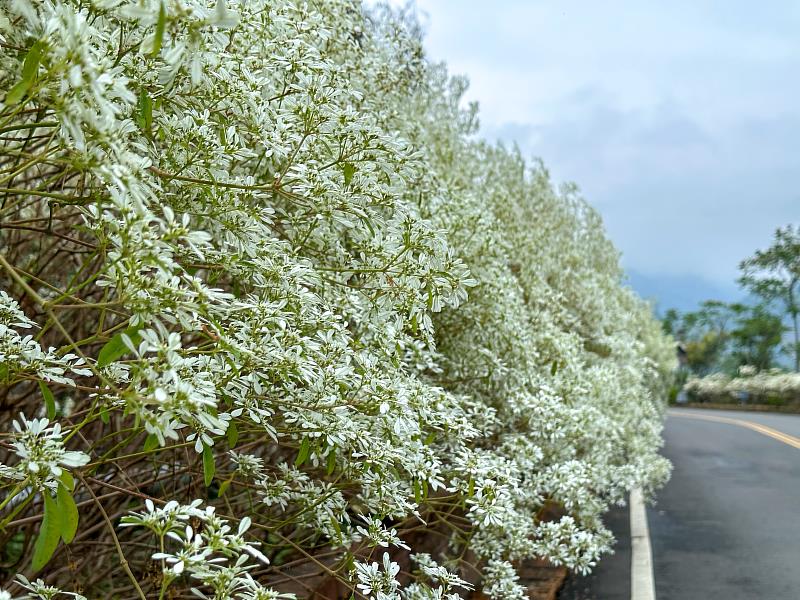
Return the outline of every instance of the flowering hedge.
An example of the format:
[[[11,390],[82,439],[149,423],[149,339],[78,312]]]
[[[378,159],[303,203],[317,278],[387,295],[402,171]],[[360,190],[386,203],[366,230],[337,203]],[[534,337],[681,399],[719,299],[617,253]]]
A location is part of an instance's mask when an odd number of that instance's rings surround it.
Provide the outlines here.
[[[690,378],[683,387],[694,400],[709,402],[739,402],[744,396],[749,403],[794,404],[800,403],[800,374],[775,370],[757,372],[754,368],[746,366],[739,369],[738,377],[731,377],[722,373],[716,373],[700,378]]]
[[[157,598],[186,597],[259,599],[311,594],[321,574],[362,598],[452,599],[478,585],[493,598],[522,598],[514,565],[535,555],[585,572],[612,542],[600,517],[634,485],[650,491],[667,479],[669,464],[658,455],[663,395],[673,352],[644,303],[622,285],[617,253],[605,237],[599,217],[568,187],[557,191],[541,164],[526,165],[518,153],[478,141],[475,107],[461,108],[465,82],[426,60],[413,24],[385,9],[366,13],[358,2],[338,0],[309,4],[183,0],[0,0],[0,196],[0,386],[2,404],[1,575],[13,594]],[[430,537],[444,540],[433,556],[424,550]]]

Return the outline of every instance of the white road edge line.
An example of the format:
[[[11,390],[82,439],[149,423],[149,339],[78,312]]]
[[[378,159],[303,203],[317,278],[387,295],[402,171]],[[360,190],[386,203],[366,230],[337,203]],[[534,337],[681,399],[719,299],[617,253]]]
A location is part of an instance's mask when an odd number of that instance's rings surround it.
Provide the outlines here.
[[[642,494],[640,489],[634,488],[630,495],[630,504],[631,554],[631,600],[656,600],[653,571],[651,545],[650,541],[646,510]]]

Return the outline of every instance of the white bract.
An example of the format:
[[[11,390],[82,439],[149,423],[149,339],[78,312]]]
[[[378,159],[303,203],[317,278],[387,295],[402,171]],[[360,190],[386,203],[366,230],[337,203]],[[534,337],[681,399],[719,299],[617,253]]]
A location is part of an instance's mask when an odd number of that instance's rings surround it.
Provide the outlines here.
[[[54,492],[64,471],[63,467],[74,468],[84,466],[91,458],[83,452],[65,450],[60,422],[50,426],[47,418],[29,420],[21,413],[18,420],[13,422],[14,431],[11,446],[18,460],[13,466],[0,464],[0,477],[22,482],[22,485],[30,485],[39,492],[46,488]]]

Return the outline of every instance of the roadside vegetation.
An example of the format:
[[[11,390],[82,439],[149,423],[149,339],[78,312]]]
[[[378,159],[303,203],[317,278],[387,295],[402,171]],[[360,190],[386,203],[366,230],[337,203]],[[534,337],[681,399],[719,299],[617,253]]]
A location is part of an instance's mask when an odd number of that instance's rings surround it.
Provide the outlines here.
[[[674,399],[681,383],[685,382],[684,389],[692,400],[715,402],[742,402],[777,405],[796,405],[800,409],[800,228],[789,225],[776,230],[772,244],[766,250],[759,250],[741,263],[739,283],[752,300],[748,303],[726,303],[715,300],[704,301],[697,311],[681,313],[673,309],[666,312],[663,321],[664,331],[682,342],[682,377],[672,393]]]
[[[452,599],[481,588],[490,598],[523,598],[516,571],[521,560],[538,556],[583,572],[591,569],[613,541],[601,517],[635,485],[649,494],[669,477],[669,463],[658,455],[664,399],[675,364],[674,348],[646,304],[623,286],[618,254],[606,237],[600,219],[571,186],[554,187],[544,166],[479,140],[476,107],[462,105],[466,82],[426,59],[415,23],[386,9],[365,13],[359,2],[112,0],[0,1],[0,432],[0,597],[276,599],[286,597]]]

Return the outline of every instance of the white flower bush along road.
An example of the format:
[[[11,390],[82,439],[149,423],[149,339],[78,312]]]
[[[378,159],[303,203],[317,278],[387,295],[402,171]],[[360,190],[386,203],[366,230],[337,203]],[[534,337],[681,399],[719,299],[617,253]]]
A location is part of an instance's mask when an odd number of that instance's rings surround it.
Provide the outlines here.
[[[778,369],[758,372],[755,367],[749,366],[739,367],[738,377],[731,377],[723,373],[716,373],[700,378],[692,377],[686,383],[684,388],[695,400],[714,402],[740,402],[744,393],[747,403],[763,403],[776,402],[780,404],[797,404],[800,400],[800,373],[783,372]]]
[[[523,596],[514,570],[521,559],[537,556],[587,572],[612,542],[601,515],[634,485],[650,492],[668,477],[669,464],[659,456],[663,389],[673,366],[672,348],[644,303],[622,286],[617,253],[605,237],[598,216],[569,188],[554,190],[543,167],[478,140],[475,109],[459,107],[465,83],[425,59],[414,24],[385,10],[367,14],[358,2],[147,0],[0,0],[0,399],[4,424],[1,443],[0,572],[8,596],[115,598],[270,598],[311,595],[320,576],[359,598],[452,599],[481,588],[494,599]]]

